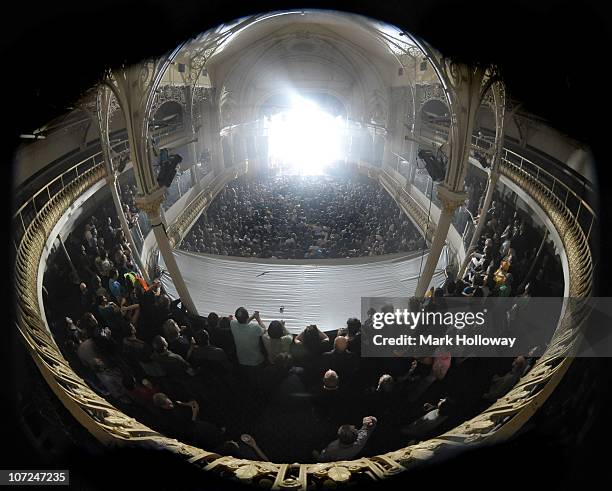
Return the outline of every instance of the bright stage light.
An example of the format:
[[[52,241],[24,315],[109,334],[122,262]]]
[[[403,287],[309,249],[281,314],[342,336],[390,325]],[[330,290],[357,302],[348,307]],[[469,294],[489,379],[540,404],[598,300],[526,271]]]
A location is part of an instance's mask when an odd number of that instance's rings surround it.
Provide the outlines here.
[[[345,129],[345,121],[340,117],[334,117],[320,108],[313,102],[300,98],[296,98],[290,110],[273,115],[268,122],[269,148],[269,155],[273,164],[279,165],[287,173],[305,175],[321,175],[326,165],[343,158],[343,137]]]

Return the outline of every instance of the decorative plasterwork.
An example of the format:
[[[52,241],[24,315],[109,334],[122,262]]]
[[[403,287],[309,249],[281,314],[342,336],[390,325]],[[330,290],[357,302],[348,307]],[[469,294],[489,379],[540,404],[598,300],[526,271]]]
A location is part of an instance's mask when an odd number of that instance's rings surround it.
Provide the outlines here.
[[[195,86],[193,93],[193,103],[200,103],[209,102],[211,98],[211,89],[203,87]]]
[[[441,84],[429,84],[425,85],[421,85],[421,93],[420,110],[428,102],[432,100],[436,100],[448,105],[448,101],[445,94],[444,90]]]
[[[139,64],[107,71],[103,79],[103,84],[110,88],[118,101],[126,121],[126,125],[130,147],[131,160],[134,166],[137,185],[141,195],[145,195],[157,189],[157,184],[150,160],[150,130],[149,123],[153,116],[153,108],[157,90],[167,69],[182,48],[182,44],[162,59],[148,59]]]
[[[186,104],[185,87],[181,86],[167,85],[159,87],[156,92],[152,108],[152,114],[154,115],[161,106],[167,102],[175,102],[185,108]]]
[[[278,86],[283,85],[306,91],[318,91],[328,93],[337,97],[343,102],[351,119],[369,121],[373,112],[379,120],[387,115],[375,109],[378,97],[373,97],[372,91],[384,92],[388,86],[377,65],[373,64],[364,50],[340,37],[331,30],[319,29],[315,31],[305,31],[298,33],[276,33],[260,40],[254,45],[249,47],[245,54],[232,65],[222,80],[217,80],[218,85],[230,90],[235,101],[244,114],[240,115],[245,120],[256,119],[261,104],[271,96],[279,92]],[[384,111],[388,112],[388,97]],[[224,125],[229,124],[230,119],[225,118]],[[236,123],[241,121],[231,119],[231,123]]]
[[[384,454],[355,460],[318,464],[283,464],[253,461],[220,455],[190,446],[164,436],[122,413],[92,390],[71,368],[57,348],[41,316],[42,306],[38,302],[38,266],[46,253],[46,242],[56,224],[82,193],[104,178],[103,164],[98,164],[69,182],[40,209],[27,228],[18,246],[15,267],[15,284],[17,295],[17,325],[26,345],[47,383],[70,412],[99,440],[108,445],[140,445],[171,450],[203,469],[265,488],[308,490],[321,486],[326,488],[366,481],[381,480],[432,459],[454,454],[459,447],[466,448],[483,443],[507,439],[519,430],[548,397],[564,375],[572,359],[573,346],[580,341],[580,327],[583,317],[575,312],[565,315],[561,320],[547,351],[511,391],[479,415],[438,437]],[[590,296],[592,282],[592,261],[589,246],[578,223],[562,202],[525,171],[505,161],[501,172],[517,183],[546,211],[563,240],[569,263],[570,293],[575,299]],[[386,182],[400,195],[400,189],[385,177]]]
[[[493,95],[492,90],[490,90],[485,93],[483,98],[482,101],[482,105],[486,105],[487,106],[493,111],[495,111],[495,103]]]

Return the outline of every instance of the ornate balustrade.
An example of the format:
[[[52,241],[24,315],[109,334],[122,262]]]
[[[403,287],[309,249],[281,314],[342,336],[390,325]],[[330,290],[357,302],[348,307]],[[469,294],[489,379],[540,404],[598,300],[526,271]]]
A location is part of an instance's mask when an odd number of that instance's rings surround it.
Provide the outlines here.
[[[104,169],[99,156],[94,156],[89,163],[81,163],[52,181],[28,200],[14,215],[14,242],[16,250],[14,281],[16,292],[16,325],[27,348],[48,384],[72,415],[100,441],[108,445],[141,445],[172,450],[202,469],[230,478],[273,489],[315,489],[384,479],[424,462],[452,455],[459,449],[506,439],[518,431],[552,393],[571,363],[573,351],[582,338],[580,328],[587,314],[585,310],[566,310],[546,352],[510,392],[477,416],[436,438],[377,456],[348,461],[319,464],[280,464],[250,461],[212,453],[164,436],[124,414],[90,388],[84,380],[74,373],[55,343],[45,319],[39,277],[48,255],[48,242],[57,224],[79,197],[104,177]],[[588,242],[589,235],[579,223],[577,213],[569,209],[566,202],[529,172],[513,162],[503,162],[502,173],[528,193],[548,215],[563,241],[569,263],[570,291],[573,298],[586,298],[591,294],[593,269],[592,257]],[[214,180],[192,200],[183,213],[170,227],[169,234],[176,243],[205,206],[224,185],[227,175]],[[381,181],[424,228],[426,234],[430,234],[422,209],[385,174],[381,173]],[[584,202],[579,209],[591,209]]]

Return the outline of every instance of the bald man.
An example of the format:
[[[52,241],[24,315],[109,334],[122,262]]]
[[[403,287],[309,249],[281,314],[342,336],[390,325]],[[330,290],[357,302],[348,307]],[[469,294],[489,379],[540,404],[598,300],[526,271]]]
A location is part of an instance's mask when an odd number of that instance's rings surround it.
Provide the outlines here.
[[[325,372],[323,379],[323,389],[328,391],[333,390],[337,390],[339,387],[339,379],[338,375],[335,371],[330,369]]]
[[[359,365],[359,357],[348,350],[349,339],[344,336],[337,336],[334,341],[334,347],[332,351],[323,354],[321,358],[322,370],[326,371],[331,369],[337,373],[340,379],[345,386],[349,384]]]

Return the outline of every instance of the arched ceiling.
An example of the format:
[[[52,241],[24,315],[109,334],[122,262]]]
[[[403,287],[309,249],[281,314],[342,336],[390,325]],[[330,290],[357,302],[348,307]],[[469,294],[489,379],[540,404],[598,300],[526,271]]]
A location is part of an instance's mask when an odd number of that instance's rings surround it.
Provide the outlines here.
[[[414,45],[408,43],[408,38],[400,39],[399,30],[359,16],[325,11],[309,11],[302,14],[298,12],[273,16],[254,22],[229,36],[207,61],[206,68],[212,84],[218,88],[225,122],[247,121],[257,113],[259,105],[268,98],[283,91],[310,92],[325,92],[342,100],[351,117],[358,119],[384,121],[388,104],[388,89],[393,86],[414,84],[414,78],[410,77],[416,62]]]
[[[311,34],[311,43],[295,43],[293,48],[296,53],[301,49],[306,53],[317,48],[312,44],[317,42],[318,35],[335,38],[358,49],[366,58],[384,70],[394,66],[395,72],[400,65],[399,59],[391,52],[388,41],[382,38],[395,39],[404,44],[408,43],[408,38],[399,36],[399,29],[356,15],[329,11],[304,11],[272,16],[251,24],[247,27],[230,36],[216,52],[209,62],[209,70],[223,71],[222,68],[225,63],[245,54],[266,39],[273,38],[277,40],[283,36],[290,36],[298,33]],[[400,50],[394,49],[399,54]]]

